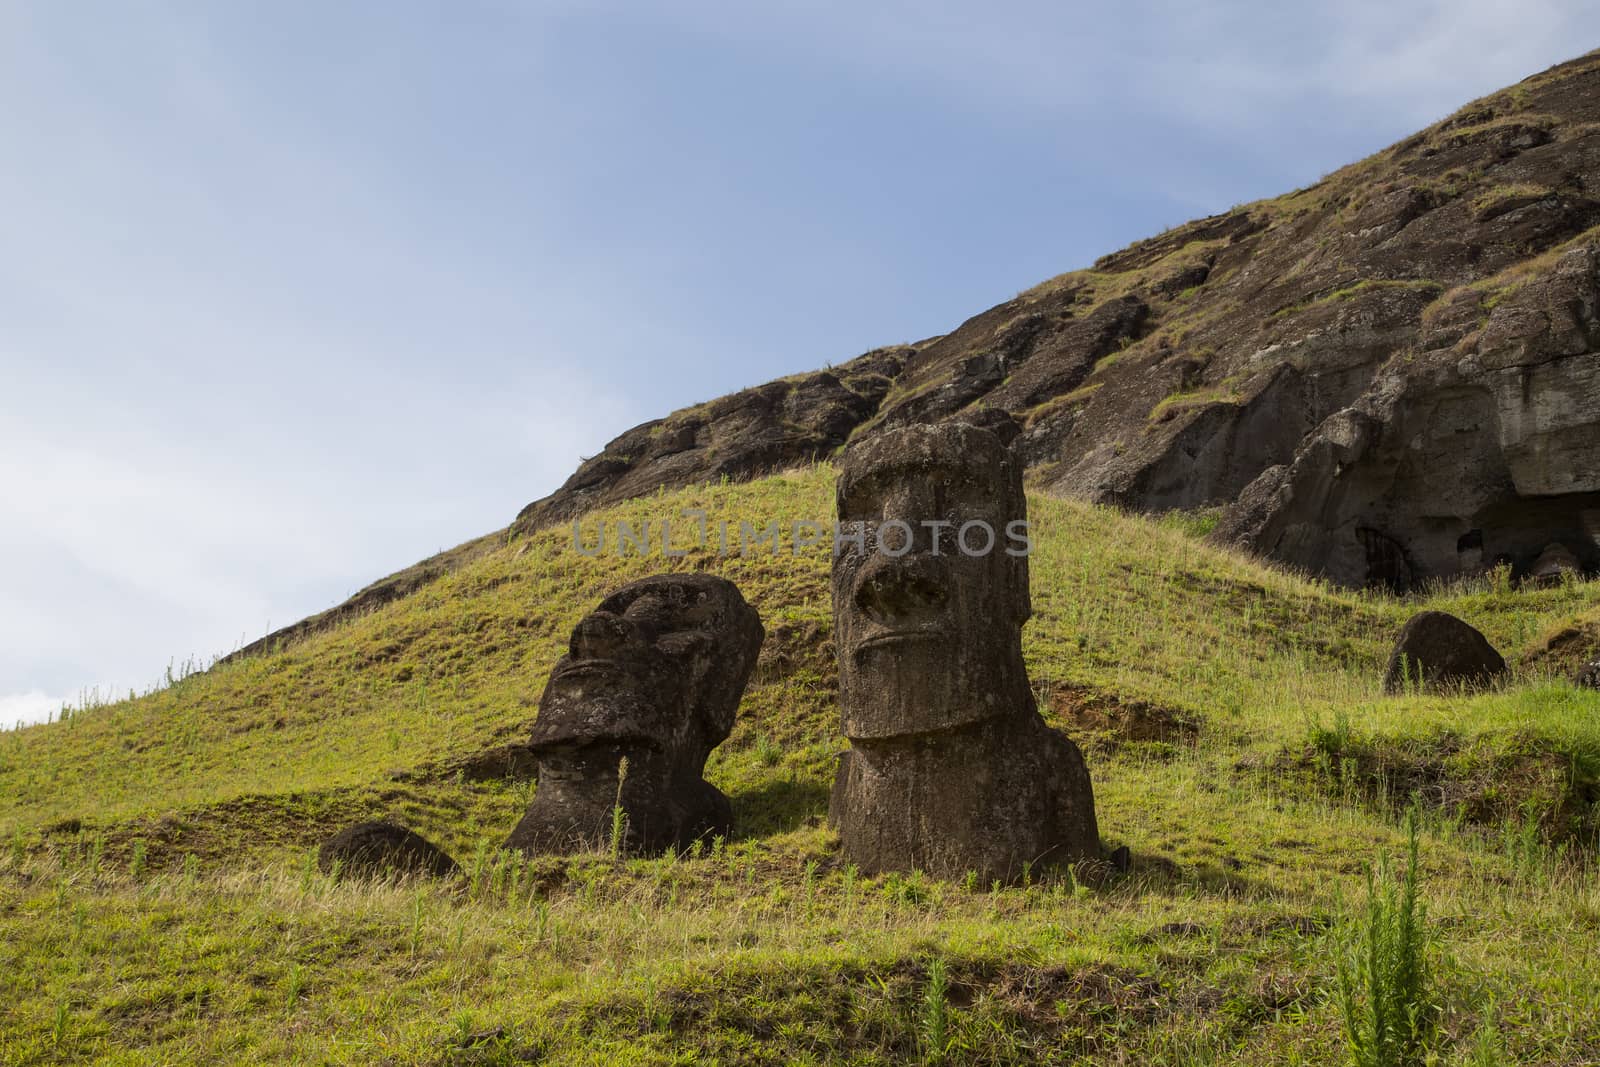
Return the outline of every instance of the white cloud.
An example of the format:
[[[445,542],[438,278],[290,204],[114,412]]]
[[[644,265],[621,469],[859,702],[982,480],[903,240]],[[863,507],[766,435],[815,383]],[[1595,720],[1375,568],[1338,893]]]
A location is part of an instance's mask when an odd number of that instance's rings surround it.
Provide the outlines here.
[[[121,691],[149,686],[171,659],[202,661],[338,601],[363,583],[509,521],[519,506],[566,475],[581,450],[595,448],[596,427],[583,419],[595,395],[573,382],[564,404],[512,385],[501,395],[437,381],[426,387],[427,404],[381,393],[372,399],[392,410],[370,423],[372,442],[346,443],[343,429],[311,426],[301,441],[241,411],[251,431],[232,441],[175,433],[171,437],[45,420],[0,419],[0,513],[0,555],[16,564],[0,574],[0,680],[73,687],[84,677],[113,678]],[[429,405],[478,416],[464,424],[458,413],[438,427],[426,422]],[[351,415],[358,431],[365,414]]]
[[[92,678],[143,689],[174,659],[209,656],[325,607],[377,577],[502,524],[623,428],[675,406],[760,380],[748,339],[786,332],[798,317],[832,318],[839,310],[797,279],[859,267],[868,304],[895,287],[898,250],[866,223],[825,232],[834,203],[785,204],[810,187],[777,185],[732,222],[711,209],[677,229],[635,234],[671,212],[681,192],[638,142],[689,155],[676,127],[628,127],[638,100],[694,73],[671,69],[645,88],[623,86],[602,136],[586,136],[597,86],[517,81],[518,66],[546,64],[566,21],[663,28],[657,48],[724,47],[825,92],[834,80],[898,88],[928,126],[967,121],[1066,158],[1087,188],[1161,200],[1170,222],[1283,188],[1351,158],[1350,131],[1379,143],[1566,55],[1587,29],[1581,5],[1548,0],[1300,5],[1148,2],[1119,5],[931,2],[613,5],[508,3],[473,36],[455,20],[314,9],[170,6],[74,14],[70,5],[0,5],[0,425],[0,684],[5,708],[38,706]],[[742,259],[748,279],[702,272],[729,257],[727,228],[766,226],[762,211],[793,227]],[[941,162],[936,138],[916,160],[815,159],[816,168],[894,168],[907,183]],[[763,334],[722,330],[734,307],[767,296],[778,310]],[[640,213],[630,203],[573,203],[575,186],[600,174],[614,200],[656,191]],[[414,142],[438,130],[463,159],[438,168]],[[1102,204],[1052,204],[1054,234]],[[981,307],[979,293],[925,326],[928,334]],[[995,159],[995,181],[972,194],[1003,201],[1009,160]],[[772,281],[763,254],[803,266]],[[735,179],[685,166],[684,183]],[[849,349],[792,355],[818,366]],[[1242,189],[1234,158],[1257,161]],[[848,122],[849,100],[818,113]],[[903,336],[859,336],[856,351]]]
[[[419,216],[400,175],[385,172],[356,145],[332,145],[206,37],[204,22],[146,12],[80,32],[14,11],[16,32],[0,42],[0,137],[15,148],[0,165],[0,203],[7,204],[0,272],[0,549],[0,688],[38,693],[75,692],[84,679],[112,679],[120,693],[155,683],[169,661],[208,658],[335,603],[369,581],[508,522],[522,505],[548,491],[638,411],[636,402],[597,382],[602,372],[573,350],[573,324],[602,318],[570,291],[572,264],[547,262],[548,279],[502,274],[453,237],[448,209]],[[631,320],[587,335],[598,349],[648,325]]]
[[[1077,5],[1021,0],[976,6],[952,0],[751,5],[726,0],[670,7],[670,18],[688,21],[702,31],[839,56],[881,70],[898,70],[953,89],[965,98],[998,100],[1033,111],[1065,111],[1093,119],[1095,105],[1136,99],[1157,110],[1180,108],[1203,120],[1208,113],[1261,117],[1291,107],[1306,96],[1383,105],[1408,122],[1465,102],[1465,95],[1492,90],[1582,50],[1594,9],[1582,0],[1359,0],[1333,5],[1286,5],[1276,0],[1247,0],[1197,5],[1184,0],[1143,0],[1117,5]]]
[[[0,730],[13,729],[17,726],[43,722],[60,711],[64,704],[69,703],[64,698],[52,697],[38,690],[0,696]]]
[[[1581,52],[1590,37],[1594,11],[1588,0],[1366,0],[1316,5],[1250,0],[1200,4],[1185,0],[1150,0],[1094,5],[1018,0],[977,5],[950,0],[749,4],[732,0],[708,0],[656,9],[660,20],[727,43],[821,66],[819,56],[880,77],[903,80],[916,94],[987,113],[988,120],[1056,139],[1064,153],[1084,156],[1086,169],[1120,173],[1126,183],[1201,211],[1280,191],[1387,145],[1471,100]],[[1231,187],[1207,173],[1228,151],[1253,160],[1267,172],[1259,189]],[[925,165],[937,166],[939,145],[931,144]]]

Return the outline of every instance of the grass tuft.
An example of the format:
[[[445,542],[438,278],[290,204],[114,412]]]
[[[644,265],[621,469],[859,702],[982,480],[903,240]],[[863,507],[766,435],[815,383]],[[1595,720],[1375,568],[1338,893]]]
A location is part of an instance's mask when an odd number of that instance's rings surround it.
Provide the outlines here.
[[[1337,998],[1350,1063],[1355,1067],[1408,1067],[1421,1063],[1438,1015],[1428,961],[1433,939],[1419,895],[1420,871],[1417,813],[1414,807],[1407,818],[1407,866],[1398,881],[1386,854],[1367,873],[1367,899],[1365,911],[1348,936],[1338,960]]]

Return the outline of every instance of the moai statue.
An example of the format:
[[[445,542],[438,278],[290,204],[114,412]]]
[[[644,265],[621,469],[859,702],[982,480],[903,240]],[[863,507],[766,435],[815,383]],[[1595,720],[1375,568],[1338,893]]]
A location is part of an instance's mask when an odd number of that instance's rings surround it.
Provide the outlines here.
[[[687,848],[696,839],[729,833],[731,812],[727,797],[701,777],[710,751],[728,736],[765,634],[758,615],[730,581],[704,574],[668,574],[638,580],[610,595],[574,628],[568,654],[557,663],[545,688],[529,746],[539,764],[535,799],[506,842],[506,847],[537,853],[567,852],[605,844],[612,833],[614,810],[619,804],[626,818],[625,849],[635,853]]]
[[[870,438],[847,452],[837,484],[839,530],[831,582],[843,730],[852,747],[842,758],[829,807],[846,858],[867,873],[919,869],[941,877],[1015,881],[1031,868],[1097,857],[1100,849],[1090,778],[1078,747],[1039,717],[1021,652],[1021,628],[1031,614],[1023,484],[1020,468],[994,430],[964,424],[915,425]]]

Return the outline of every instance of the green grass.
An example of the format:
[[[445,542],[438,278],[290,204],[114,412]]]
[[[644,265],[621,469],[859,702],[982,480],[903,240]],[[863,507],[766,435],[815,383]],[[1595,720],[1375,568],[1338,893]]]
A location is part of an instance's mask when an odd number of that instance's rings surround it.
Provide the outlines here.
[[[1102,380],[1081,385],[1067,393],[1052,398],[1028,410],[1025,417],[1025,426],[1032,427],[1046,419],[1087,403],[1104,385]]]
[[[1541,673],[1539,651],[1561,629],[1600,618],[1600,585],[1519,590],[1494,577],[1403,600],[1331,589],[1204,543],[1205,515],[1147,520],[1064,500],[1034,497],[1033,603],[1024,649],[1043,712],[1087,749],[1106,843],[1132,849],[1132,873],[998,889],[909,875],[867,879],[842,863],[822,817],[838,751],[826,552],[669,561],[730,576],[761,612],[769,636],[733,735],[712,757],[707,773],[733,800],[735,836],[678,859],[514,858],[494,852],[532,796],[531,783],[479,777],[468,758],[523,736],[572,624],[607,591],[668,561],[577,555],[565,529],[514,540],[406,599],[272,655],[221,666],[139,699],[82,711],[61,722],[0,735],[0,1062],[669,1063],[1336,1063],[1345,1055],[1336,971],[1371,862],[1404,846],[1400,814],[1419,793],[1421,894],[1438,939],[1431,986],[1442,1008],[1428,1046],[1439,1062],[1580,1062],[1600,1056],[1600,894],[1594,878],[1594,784],[1600,773],[1600,698]],[[1382,662],[1398,626],[1423,606],[1455,612],[1481,628],[1518,667],[1506,689],[1478,695],[1382,696]],[[349,820],[391,816],[441,842],[469,869],[456,883],[332,884],[307,862],[318,841]],[[696,505],[729,522],[829,518],[833,472],[823,466],[751,483],[664,494],[606,511],[605,520],[655,521]]]
[[[1481,216],[1486,215],[1503,205],[1513,201],[1526,201],[1554,195],[1554,191],[1546,187],[1522,183],[1496,186],[1478,195],[1472,202],[1473,211]]]
[[[1236,390],[1226,386],[1215,386],[1196,390],[1177,392],[1162,399],[1153,407],[1148,416],[1150,423],[1163,422],[1187,412],[1216,404],[1237,405],[1242,398]]]
[[[1424,279],[1367,279],[1315,298],[1276,310],[1272,314],[1273,319],[1296,314],[1311,309],[1347,301],[1381,290],[1411,291],[1436,296],[1444,292],[1445,287],[1438,282]]]

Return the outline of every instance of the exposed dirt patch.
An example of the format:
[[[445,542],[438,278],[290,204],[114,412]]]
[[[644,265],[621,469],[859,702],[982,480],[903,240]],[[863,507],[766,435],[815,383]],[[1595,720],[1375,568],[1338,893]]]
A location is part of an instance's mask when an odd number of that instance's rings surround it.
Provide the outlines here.
[[[1175,921],[1162,924],[1135,939],[1142,944],[1154,944],[1168,939],[1185,938],[1200,938],[1210,936],[1210,928],[1201,924],[1184,921]]]
[[[1304,975],[1272,973],[1251,976],[1243,987],[1222,989],[1173,973],[1145,973],[1113,965],[1075,967],[1026,965],[1012,962],[955,960],[947,962],[945,1001],[954,1012],[979,1012],[1015,1033],[1028,1035],[1029,1047],[1086,1056],[1105,1052],[1127,1040],[1130,1032],[1157,1028],[1181,1016],[1227,1015],[1236,1027],[1306,1003],[1314,993],[1314,983]],[[754,972],[722,975],[717,988],[675,988],[659,991],[649,1005],[652,1032],[682,1035],[703,1049],[724,1039],[742,1043],[772,1039],[787,1023],[781,1004],[804,1004],[809,1022],[828,1035],[825,1047],[814,1050],[824,1059],[844,1061],[868,1052],[895,1061],[917,1062],[921,1040],[916,1023],[932,979],[929,960],[905,958],[885,963],[847,964],[827,973],[799,970],[783,973]],[[614,1024],[641,1015],[639,1005],[606,1004],[578,1007],[572,1025]]]
[[[1192,743],[1202,727],[1200,719],[1190,713],[1137,701],[1130,701],[1109,693],[1081,686],[1057,686],[1049,692],[1046,701],[1049,715],[1060,722],[1078,743],[1100,751],[1113,751],[1130,743],[1141,743],[1173,746]]]
[[[1600,618],[1579,621],[1558,631],[1546,639],[1524,657],[1524,665],[1547,670],[1558,675],[1571,677],[1589,664],[1600,658]]]
[[[460,776],[463,780],[476,782],[496,780],[527,781],[537,779],[538,764],[530,747],[524,742],[509,742],[484,749],[469,755],[449,760],[428,772],[429,776],[438,779],[448,779]],[[531,728],[525,727],[518,731],[525,736]]]
[[[818,620],[776,624],[768,632],[751,682],[752,686],[772,683],[805,672],[833,680],[837,675],[835,652],[830,627]]]

